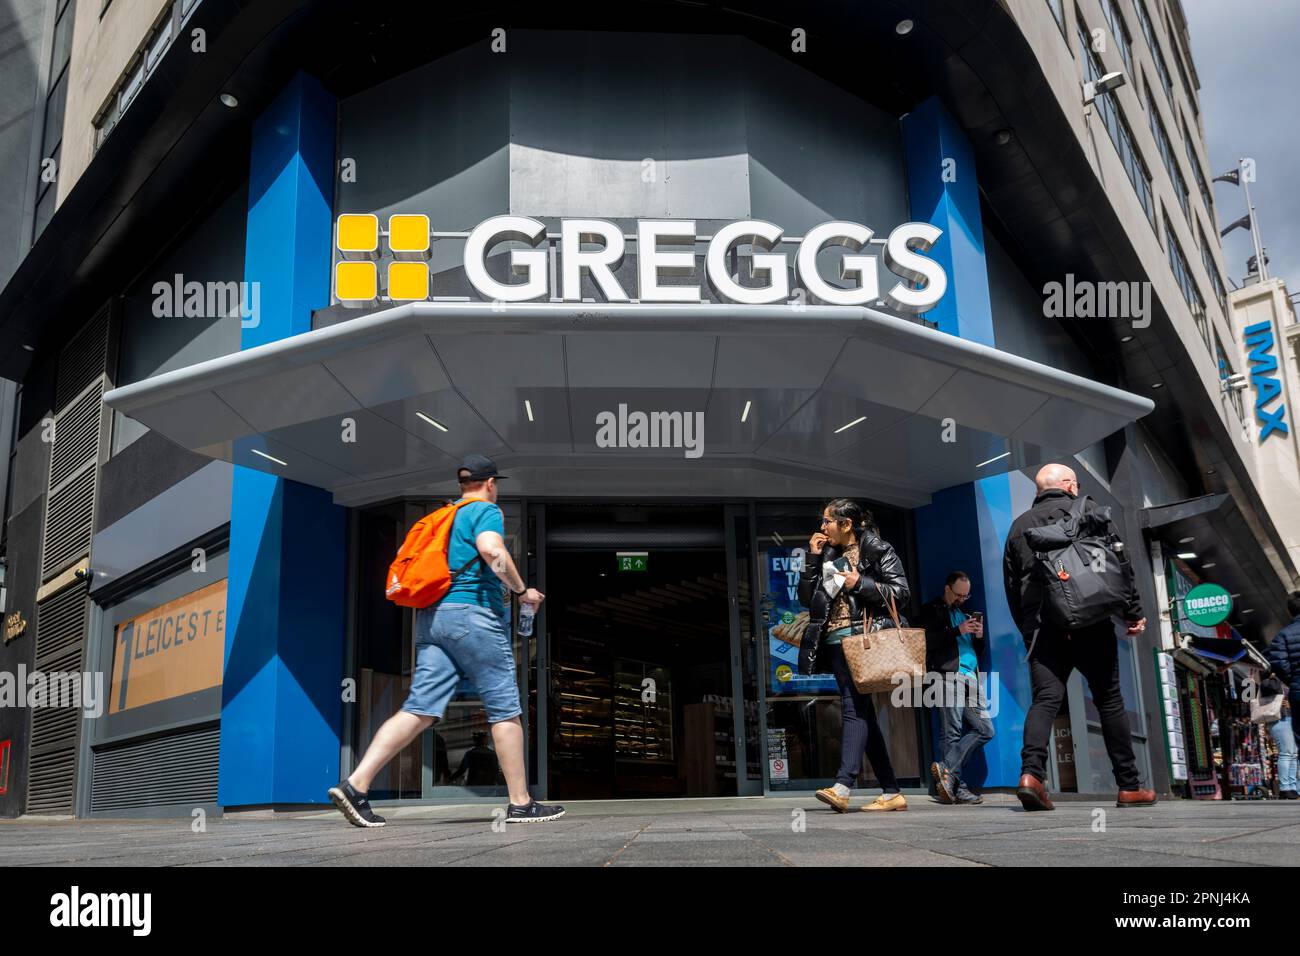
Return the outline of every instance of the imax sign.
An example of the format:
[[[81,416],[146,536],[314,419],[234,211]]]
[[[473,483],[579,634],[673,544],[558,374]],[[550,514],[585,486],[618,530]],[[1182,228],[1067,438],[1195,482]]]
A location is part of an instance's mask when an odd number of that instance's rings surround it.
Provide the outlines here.
[[[838,220],[817,225],[800,238],[786,238],[782,227],[759,219],[727,223],[710,236],[699,236],[694,220],[639,220],[634,236],[625,236],[617,223],[598,219],[563,219],[559,235],[548,234],[544,223],[532,218],[508,215],[489,218],[467,234],[443,234],[439,237],[464,236],[463,266],[470,286],[486,300],[505,302],[544,300],[582,301],[582,279],[587,275],[607,302],[696,303],[702,301],[701,284],[665,283],[668,277],[697,277],[707,283],[719,301],[750,305],[780,303],[791,300],[790,268],[812,301],[831,305],[862,306],[881,301],[899,311],[919,314],[935,306],[946,291],[947,279],[943,268],[926,254],[943,233],[928,223],[910,222],[897,226],[884,241],[875,239],[872,228]],[[336,242],[341,257],[335,266],[335,295],[344,304],[366,306],[379,298],[378,267],[381,234],[377,216],[348,214],[337,219]],[[394,215],[388,219],[387,242],[393,258],[387,269],[387,298],[392,301],[417,301],[429,298],[431,243],[430,219],[423,215]],[[510,273],[520,281],[502,281],[489,274],[486,261],[494,248],[509,241],[516,246],[507,251]],[[615,274],[623,264],[629,237],[636,245],[636,290],[626,289]],[[839,286],[827,280],[817,266],[820,252],[837,247],[844,250],[838,261]],[[881,294],[874,245],[882,247],[884,265],[899,280]],[[727,262],[740,247],[749,247],[746,279],[755,284],[741,284],[741,270]],[[558,239],[559,272],[552,280],[548,239]],[[701,276],[695,247],[707,243]],[[782,245],[795,245],[792,254],[776,250]]]
[[[1284,435],[1288,435],[1288,426],[1284,419],[1286,408],[1281,401],[1282,387],[1277,377],[1278,363],[1273,351],[1275,341],[1273,327],[1270,321],[1264,321],[1244,328],[1245,344],[1249,350],[1250,380],[1256,392],[1255,411],[1261,426],[1259,436],[1261,443],[1274,432]],[[1266,407],[1276,401],[1276,408],[1270,410]]]

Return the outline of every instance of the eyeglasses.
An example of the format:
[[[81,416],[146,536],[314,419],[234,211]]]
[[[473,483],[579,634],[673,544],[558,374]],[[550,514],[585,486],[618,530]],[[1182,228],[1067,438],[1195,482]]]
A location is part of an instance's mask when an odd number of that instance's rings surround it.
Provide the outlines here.
[[[838,524],[839,521],[848,519],[836,518],[828,518],[824,516],[820,520],[820,525],[824,526],[828,524]]]

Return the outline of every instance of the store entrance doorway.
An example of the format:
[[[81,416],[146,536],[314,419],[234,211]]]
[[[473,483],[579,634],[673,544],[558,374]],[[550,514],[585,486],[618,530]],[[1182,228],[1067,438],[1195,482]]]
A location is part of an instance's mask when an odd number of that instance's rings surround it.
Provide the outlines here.
[[[546,516],[546,601],[549,656],[547,795],[553,799],[732,796],[737,794],[735,724],[732,702],[732,657],[723,512],[722,506],[548,506]]]

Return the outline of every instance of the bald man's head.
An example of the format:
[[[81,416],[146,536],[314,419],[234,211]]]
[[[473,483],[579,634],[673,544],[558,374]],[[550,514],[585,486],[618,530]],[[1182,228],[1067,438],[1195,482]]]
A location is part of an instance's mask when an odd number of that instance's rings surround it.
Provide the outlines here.
[[[1060,489],[1078,495],[1078,484],[1075,472],[1070,467],[1054,463],[1043,466],[1037,474],[1035,480],[1037,490],[1040,494],[1049,490]]]

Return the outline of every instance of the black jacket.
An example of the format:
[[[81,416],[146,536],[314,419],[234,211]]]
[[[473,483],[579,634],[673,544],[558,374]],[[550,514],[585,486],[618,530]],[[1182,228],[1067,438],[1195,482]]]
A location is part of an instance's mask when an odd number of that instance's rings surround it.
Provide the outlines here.
[[[958,673],[960,661],[959,633],[958,628],[952,625],[949,609],[941,596],[923,605],[917,624],[926,630],[926,668],[928,672],[947,673]],[[972,638],[977,641],[983,638]]]
[[[858,584],[847,593],[850,615],[855,625],[862,620],[864,613],[874,615],[871,631],[894,626],[889,611],[888,597],[892,595],[902,623],[906,627],[904,611],[910,600],[910,590],[901,561],[891,545],[872,532],[867,532],[859,539]],[[840,557],[840,551],[828,544],[820,554],[807,551],[798,587],[799,600],[809,612],[809,632],[816,628],[813,640],[819,642],[832,601],[821,586],[823,562]],[[818,653],[814,673],[827,673],[831,671],[831,654]],[[804,645],[812,643],[805,634]]]
[[[1024,530],[1056,523],[1066,516],[1076,497],[1061,489],[1052,489],[1037,495],[1031,508],[1016,518],[1012,525],[1005,545],[1003,567],[1006,598],[1014,620],[1026,641],[1030,641],[1039,625],[1039,614],[1042,597],[1040,585],[1035,578],[1033,552],[1024,539]],[[1125,557],[1120,560],[1128,569],[1128,592],[1125,603],[1124,617],[1128,622],[1143,619],[1141,603],[1133,578],[1131,563]],[[1118,531],[1112,520],[1107,531],[1118,539]],[[1087,513],[1096,509],[1089,501]]]
[[[1268,646],[1268,658],[1275,674],[1281,681],[1289,686],[1289,696],[1293,701],[1300,700],[1300,616],[1297,616],[1292,622],[1280,630]]]

